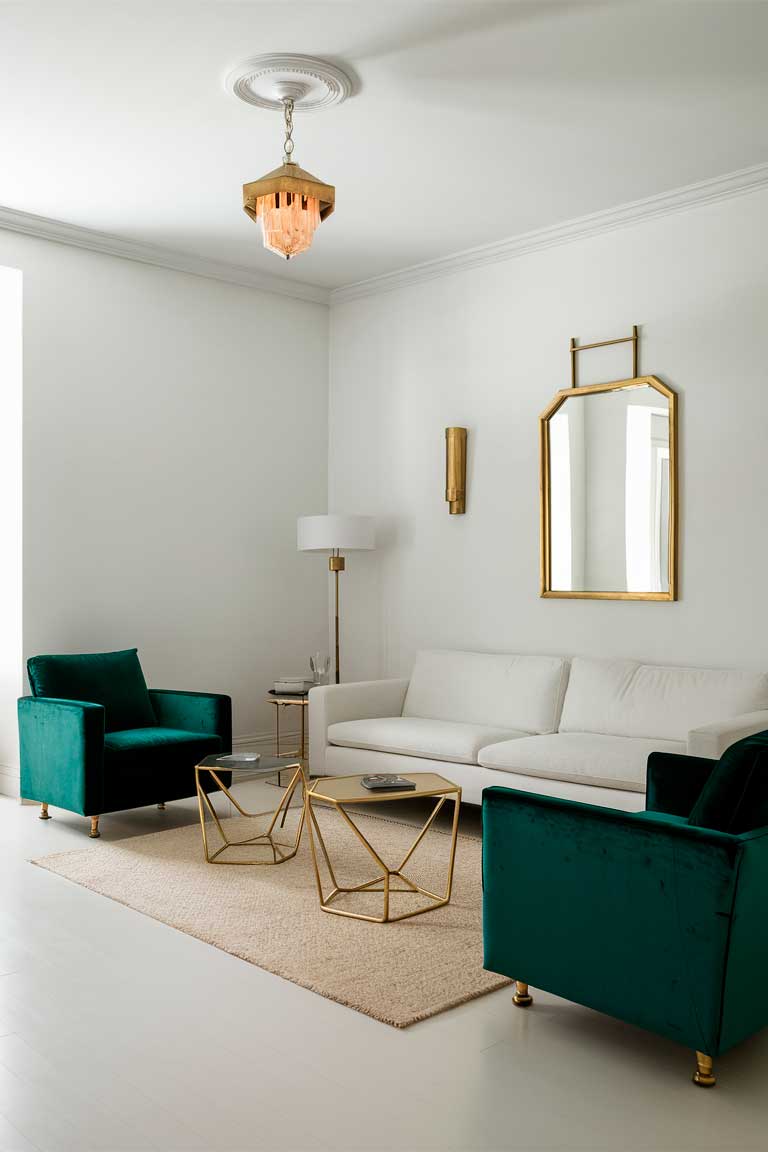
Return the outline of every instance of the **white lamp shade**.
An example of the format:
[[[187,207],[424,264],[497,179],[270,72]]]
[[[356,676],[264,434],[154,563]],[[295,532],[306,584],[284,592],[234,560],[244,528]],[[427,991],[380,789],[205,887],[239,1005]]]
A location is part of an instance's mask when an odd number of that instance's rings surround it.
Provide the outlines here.
[[[321,551],[330,551],[337,549],[342,552],[353,550],[369,550],[375,548],[375,519],[370,516],[336,514],[298,517],[297,544],[298,550]]]

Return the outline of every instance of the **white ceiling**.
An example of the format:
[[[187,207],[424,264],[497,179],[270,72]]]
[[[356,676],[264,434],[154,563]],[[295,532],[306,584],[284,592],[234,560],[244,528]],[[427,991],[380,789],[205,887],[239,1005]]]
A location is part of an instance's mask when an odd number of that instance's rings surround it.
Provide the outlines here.
[[[0,12],[0,205],[318,285],[339,286],[763,162],[768,158],[768,3],[758,0],[611,0],[605,2],[398,0],[277,0],[154,0],[150,2],[2,0]],[[241,211],[240,186],[280,163],[282,134],[279,115],[242,105],[223,91],[222,78],[233,65],[264,52],[296,52],[333,58],[356,74],[360,91],[341,107],[295,119],[296,157],[301,165],[337,187],[337,211],[320,229],[312,249],[288,265],[261,248],[260,230]]]

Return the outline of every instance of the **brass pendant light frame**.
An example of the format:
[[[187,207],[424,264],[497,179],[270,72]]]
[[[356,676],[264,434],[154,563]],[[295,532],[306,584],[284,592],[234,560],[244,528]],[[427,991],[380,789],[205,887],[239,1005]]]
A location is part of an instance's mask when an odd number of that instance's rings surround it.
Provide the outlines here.
[[[302,196],[317,198],[320,204],[320,220],[324,220],[334,211],[335,201],[335,187],[322,182],[292,161],[288,161],[259,179],[243,185],[243,209],[252,220],[257,221],[256,208],[257,198],[281,192],[287,192]]]

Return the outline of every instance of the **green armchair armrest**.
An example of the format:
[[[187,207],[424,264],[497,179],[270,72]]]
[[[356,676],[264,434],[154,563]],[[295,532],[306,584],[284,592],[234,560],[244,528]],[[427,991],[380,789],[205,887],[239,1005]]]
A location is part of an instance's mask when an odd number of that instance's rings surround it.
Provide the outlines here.
[[[725,987],[740,865],[746,848],[755,849],[755,870],[760,871],[768,840],[747,839],[688,825],[678,818],[652,813],[636,814],[493,786],[483,793],[483,855],[485,967],[665,1036],[714,1057],[721,1049]],[[739,927],[749,953],[748,935],[755,912]],[[752,1017],[753,1031],[763,1025],[758,1013]]]
[[[232,709],[230,696],[220,694],[154,689],[150,689],[149,694],[159,726],[217,735],[221,736],[223,753],[232,753]]]
[[[99,814],[103,808],[105,710],[102,705],[78,701],[44,697],[24,697],[18,700],[18,711],[21,763],[21,794],[23,798],[48,803],[86,816]]]
[[[656,812],[688,818],[703,788],[719,761],[707,758],[660,752],[651,752],[647,762],[646,785],[646,809],[650,812]]]

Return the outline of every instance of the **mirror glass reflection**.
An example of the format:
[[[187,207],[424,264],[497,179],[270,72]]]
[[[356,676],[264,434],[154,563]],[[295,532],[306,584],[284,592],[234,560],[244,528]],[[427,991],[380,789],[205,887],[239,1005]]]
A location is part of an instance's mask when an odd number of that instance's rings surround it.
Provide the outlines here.
[[[669,593],[671,496],[670,473],[670,403],[666,396],[647,384],[613,391],[569,396],[548,420],[549,477],[550,583],[551,591]]]

